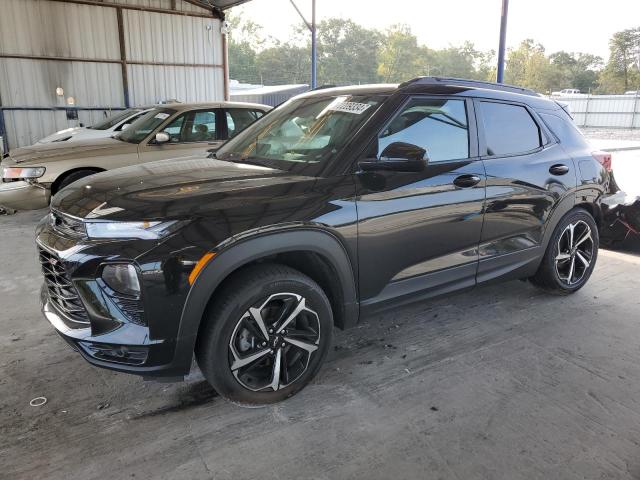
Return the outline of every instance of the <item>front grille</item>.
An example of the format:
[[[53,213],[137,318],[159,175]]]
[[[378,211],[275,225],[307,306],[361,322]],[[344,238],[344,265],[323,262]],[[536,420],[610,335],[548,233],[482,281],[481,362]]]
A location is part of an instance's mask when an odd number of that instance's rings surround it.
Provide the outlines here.
[[[82,220],[63,214],[55,210],[51,210],[50,216],[51,224],[55,230],[66,236],[74,238],[82,238],[86,236],[86,231],[85,226]]]
[[[53,254],[39,247],[38,248],[40,261],[48,293],[49,298],[56,309],[72,322],[85,325],[89,324],[89,318],[75,287],[69,278],[60,260]]]

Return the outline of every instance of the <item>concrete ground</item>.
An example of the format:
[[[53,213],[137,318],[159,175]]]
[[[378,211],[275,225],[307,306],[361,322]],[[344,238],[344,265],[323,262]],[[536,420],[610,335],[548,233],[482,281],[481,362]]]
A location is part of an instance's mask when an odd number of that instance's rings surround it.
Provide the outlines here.
[[[34,224],[44,211],[0,217],[0,478],[13,479],[294,479],[556,479],[640,479],[640,245],[628,243],[618,252],[601,251],[594,277],[577,295],[560,298],[547,295],[518,280],[400,309],[384,316],[368,318],[358,328],[337,333],[330,357],[316,380],[295,397],[279,405],[254,409],[241,408],[219,399],[202,379],[179,384],[147,383],[138,378],[91,367],[64,345],[40,314],[37,296],[41,280],[32,241]],[[47,396],[47,404],[31,408],[30,399]]]

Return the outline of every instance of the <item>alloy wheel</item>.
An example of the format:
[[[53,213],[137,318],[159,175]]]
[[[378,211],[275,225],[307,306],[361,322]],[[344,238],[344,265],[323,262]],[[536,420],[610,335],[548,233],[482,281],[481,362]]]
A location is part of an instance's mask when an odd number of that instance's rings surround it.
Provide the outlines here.
[[[591,228],[586,222],[579,220],[567,225],[558,239],[557,248],[557,253],[555,259],[555,268],[559,279],[567,285],[572,286],[580,282],[589,270],[594,254],[594,243]]]
[[[307,306],[305,297],[297,294],[284,292],[271,295],[259,304],[248,309],[238,321],[233,331],[229,344],[229,366],[236,380],[244,387],[253,391],[276,391],[287,387],[301,377],[307,370],[312,356],[319,349],[320,335],[320,321],[317,313]]]

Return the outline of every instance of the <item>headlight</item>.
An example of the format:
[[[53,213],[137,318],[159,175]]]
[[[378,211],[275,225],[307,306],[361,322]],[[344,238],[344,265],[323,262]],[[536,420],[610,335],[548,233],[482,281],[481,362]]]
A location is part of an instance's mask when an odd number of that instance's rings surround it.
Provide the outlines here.
[[[3,178],[10,179],[34,178],[38,178],[43,176],[46,170],[46,167],[3,167]]]
[[[185,222],[179,221],[167,221],[163,222],[157,221],[127,222],[85,222],[87,237],[92,238],[119,239],[148,239],[150,240],[163,238],[183,226]]]
[[[104,266],[101,277],[110,288],[119,293],[136,297],[140,295],[140,285],[136,268],[130,264],[109,264]]]

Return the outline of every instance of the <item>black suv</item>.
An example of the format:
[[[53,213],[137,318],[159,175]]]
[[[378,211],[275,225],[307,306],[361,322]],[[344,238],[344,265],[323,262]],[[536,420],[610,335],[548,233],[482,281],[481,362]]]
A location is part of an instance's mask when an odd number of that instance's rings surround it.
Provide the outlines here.
[[[324,89],[303,94],[279,106],[208,157],[161,161],[102,173],[74,183],[54,196],[50,214],[38,226],[37,243],[45,281],[42,293],[43,314],[68,343],[93,365],[145,376],[182,377],[190,371],[194,354],[204,375],[221,395],[243,404],[276,402],[298,392],[318,371],[330,346],[333,326],[348,328],[375,311],[496,280],[527,279],[552,293],[569,294],[581,288],[591,275],[597,257],[602,198],[609,176],[561,106],[528,90],[490,83],[428,77],[400,84]]]

